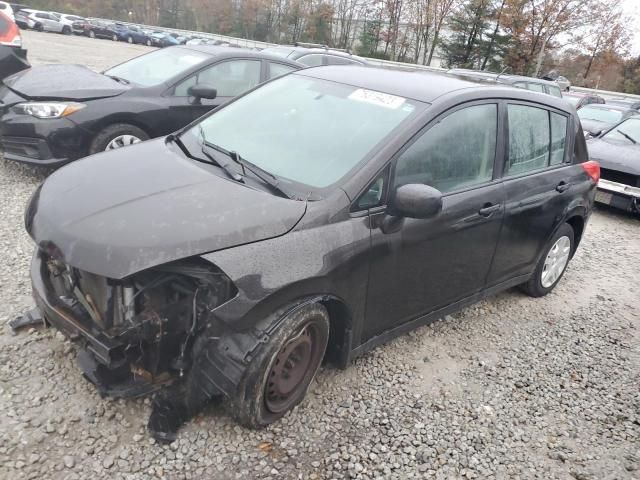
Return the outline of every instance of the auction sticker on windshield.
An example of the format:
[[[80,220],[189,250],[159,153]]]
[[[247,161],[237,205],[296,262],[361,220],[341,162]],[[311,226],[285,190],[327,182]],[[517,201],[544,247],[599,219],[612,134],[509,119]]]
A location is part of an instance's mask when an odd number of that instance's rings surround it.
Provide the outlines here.
[[[349,99],[369,103],[391,109],[399,109],[407,99],[401,97],[376,91],[364,89],[357,89],[348,96]]]

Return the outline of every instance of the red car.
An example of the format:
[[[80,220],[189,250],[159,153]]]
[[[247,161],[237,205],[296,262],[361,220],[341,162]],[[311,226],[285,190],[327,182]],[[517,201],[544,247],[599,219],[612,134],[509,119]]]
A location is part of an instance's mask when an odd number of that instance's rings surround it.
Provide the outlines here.
[[[30,67],[30,65],[27,60],[27,52],[22,47],[22,40],[19,29],[15,22],[8,16],[0,12],[0,82],[8,76]]]

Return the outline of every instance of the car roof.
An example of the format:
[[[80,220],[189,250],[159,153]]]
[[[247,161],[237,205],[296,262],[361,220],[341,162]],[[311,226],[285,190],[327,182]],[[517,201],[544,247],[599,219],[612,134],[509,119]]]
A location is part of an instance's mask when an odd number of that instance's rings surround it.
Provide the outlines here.
[[[556,82],[533,77],[509,74],[502,74],[493,72],[472,70],[470,69],[451,69],[447,73],[463,76],[467,76],[480,77],[497,81],[504,83],[513,83],[522,81],[527,82],[544,84],[549,86],[558,87]]]
[[[475,89],[478,93],[479,98],[492,96],[526,100],[542,103],[562,111],[571,112],[572,108],[561,98],[497,83],[493,81],[485,81],[443,72],[393,68],[369,67],[351,65],[347,66],[327,66],[308,68],[294,74],[333,81],[358,87],[390,94],[423,102],[432,103],[440,97],[449,93],[457,91]]]
[[[258,59],[266,59],[281,63],[287,63],[293,66],[304,67],[304,65],[287,58],[280,56],[242,48],[213,45],[180,45],[168,48],[182,48],[207,54],[213,57],[227,58],[238,57],[254,57]]]
[[[353,54],[347,51],[337,49],[333,49],[329,47],[314,46],[308,47],[301,45],[279,45],[268,47],[265,49],[279,49],[283,51],[288,51],[287,56],[293,58],[311,54],[320,54],[337,56],[347,58],[354,58],[363,63],[367,63],[366,59]]]

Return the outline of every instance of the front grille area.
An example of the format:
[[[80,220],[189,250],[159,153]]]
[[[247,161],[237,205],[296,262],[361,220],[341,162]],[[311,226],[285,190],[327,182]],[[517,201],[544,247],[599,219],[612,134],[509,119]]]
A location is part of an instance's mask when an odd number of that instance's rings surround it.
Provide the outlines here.
[[[602,179],[630,186],[636,187],[640,187],[640,176],[625,173],[613,170],[601,168],[601,177]]]
[[[38,160],[46,160],[52,158],[52,154],[45,140],[27,137],[0,136],[0,150],[6,153]]]

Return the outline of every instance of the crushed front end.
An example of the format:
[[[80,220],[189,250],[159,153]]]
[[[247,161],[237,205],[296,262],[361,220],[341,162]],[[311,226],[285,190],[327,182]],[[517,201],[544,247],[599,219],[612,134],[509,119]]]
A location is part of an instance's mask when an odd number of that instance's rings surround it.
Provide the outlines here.
[[[191,414],[181,401],[189,396],[184,391],[194,358],[193,348],[199,334],[205,330],[213,336],[217,330],[212,311],[237,293],[233,284],[226,275],[214,266],[198,257],[157,266],[121,280],[110,279],[71,267],[56,257],[54,249],[50,252],[38,248],[32,261],[31,272],[34,298],[40,313],[46,323],[55,327],[80,345],[78,361],[85,377],[95,385],[102,394],[123,398],[145,395],[163,389],[164,396],[156,396],[154,403],[155,425],[149,424],[156,438],[173,440],[175,431]]]

